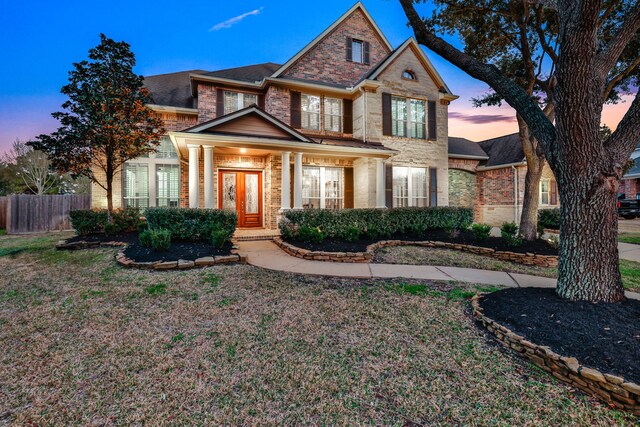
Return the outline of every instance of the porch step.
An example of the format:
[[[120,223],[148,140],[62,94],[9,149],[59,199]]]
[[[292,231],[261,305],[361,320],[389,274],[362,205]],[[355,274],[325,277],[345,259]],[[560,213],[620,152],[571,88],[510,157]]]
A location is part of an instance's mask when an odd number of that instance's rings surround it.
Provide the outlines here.
[[[279,230],[252,230],[240,229],[235,231],[234,238],[237,241],[250,241],[271,240],[275,237],[277,237],[280,235]]]

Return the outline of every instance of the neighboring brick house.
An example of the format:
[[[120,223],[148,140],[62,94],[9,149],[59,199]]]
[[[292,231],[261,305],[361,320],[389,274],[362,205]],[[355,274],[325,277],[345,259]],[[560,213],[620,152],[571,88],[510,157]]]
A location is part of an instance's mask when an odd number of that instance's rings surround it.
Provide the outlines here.
[[[448,136],[448,104],[456,99],[415,40],[410,38],[394,50],[362,4],[357,3],[285,64],[266,63],[216,71],[195,70],[145,77],[145,85],[154,97],[151,108],[164,122],[168,132],[156,154],[127,162],[114,194],[114,206],[162,206],[224,208],[238,210],[240,227],[275,228],[282,209],[420,206],[445,206],[449,205]],[[106,205],[104,192],[94,185],[92,196],[93,207]]]
[[[626,173],[621,181],[619,189],[619,193],[622,198],[631,199],[636,199],[640,200],[640,145],[638,145],[631,156],[632,165]]]
[[[519,222],[524,194],[527,166],[518,133],[478,142],[474,142],[463,138],[449,137],[449,200],[451,206],[473,207],[475,221],[497,226],[505,222]],[[545,163],[540,184],[539,209],[559,207],[556,181],[553,172]]]

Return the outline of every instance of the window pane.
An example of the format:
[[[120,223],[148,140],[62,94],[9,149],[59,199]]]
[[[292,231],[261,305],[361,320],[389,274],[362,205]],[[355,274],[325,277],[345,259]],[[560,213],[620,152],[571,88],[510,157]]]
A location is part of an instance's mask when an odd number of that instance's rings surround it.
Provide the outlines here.
[[[236,210],[236,173],[222,173],[222,209],[227,210]]]
[[[157,191],[156,202],[158,207],[179,207],[179,165],[168,165],[158,164],[156,167],[156,193]]]
[[[320,168],[312,167],[303,167],[302,193],[303,205],[304,208],[320,208]]]
[[[424,168],[411,168],[411,177],[412,195],[413,201],[412,206],[419,207],[428,207],[427,176],[427,170]]]
[[[408,168],[404,167],[393,167],[392,171],[393,175],[393,207],[408,207]]]
[[[169,137],[166,136],[161,138],[160,143],[157,148],[156,158],[177,159],[178,157],[177,153]]]
[[[318,96],[307,95],[303,94],[301,98],[302,116],[302,128],[306,129],[315,130],[320,130],[320,97]]]
[[[362,45],[364,44],[360,41],[353,40],[352,43],[352,61],[355,62],[362,63],[363,61],[363,50]]]
[[[411,114],[410,131],[409,136],[412,138],[417,138],[424,139],[425,137],[424,133],[425,127],[425,101],[412,99],[410,101]]]
[[[326,98],[324,99],[325,121],[324,128],[329,131],[340,132],[342,128],[342,99]]]
[[[234,92],[224,91],[224,114],[228,114],[236,111],[239,109],[238,100],[238,93]]]
[[[242,108],[245,108],[253,104],[257,104],[258,102],[258,98],[256,94],[243,94],[243,103]]]
[[[405,130],[407,115],[406,99],[404,98],[393,97],[392,100],[392,135],[404,137],[405,135]]]
[[[343,168],[325,168],[325,209],[340,209],[343,207],[344,187]]]
[[[548,179],[544,179],[540,181],[540,203],[543,204],[549,204],[549,203],[550,181]]]
[[[149,205],[148,166],[146,164],[126,163],[124,169],[124,203],[125,207],[147,208]]]

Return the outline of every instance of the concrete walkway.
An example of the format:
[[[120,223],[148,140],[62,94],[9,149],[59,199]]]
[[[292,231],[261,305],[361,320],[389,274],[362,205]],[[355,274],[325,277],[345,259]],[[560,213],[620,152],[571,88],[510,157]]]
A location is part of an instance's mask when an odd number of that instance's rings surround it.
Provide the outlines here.
[[[496,285],[510,287],[536,287],[555,288],[557,279],[515,273],[467,268],[440,266],[406,265],[394,264],[345,263],[314,261],[304,260],[287,254],[271,241],[242,241],[238,242],[240,254],[247,257],[248,264],[273,270],[304,274],[360,278],[403,278],[446,281],[456,281],[487,285]],[[640,294],[626,292],[627,297],[633,299],[640,299]]]
[[[618,243],[619,255],[621,259],[623,259],[638,262],[640,262],[640,245],[631,244],[627,243],[620,242]]]

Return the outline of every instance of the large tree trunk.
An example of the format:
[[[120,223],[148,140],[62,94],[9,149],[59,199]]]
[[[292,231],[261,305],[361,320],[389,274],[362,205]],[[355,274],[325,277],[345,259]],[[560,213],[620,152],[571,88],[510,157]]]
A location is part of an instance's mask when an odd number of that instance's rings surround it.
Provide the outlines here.
[[[108,161],[106,169],[106,186],[107,208],[107,214],[108,222],[110,223],[112,222],[113,202],[113,169]]]
[[[544,165],[544,160],[534,157],[531,161],[527,160],[527,172],[525,177],[525,181],[521,220],[519,229],[521,234],[525,240],[532,241],[537,239],[538,212],[539,204],[539,185]]]

